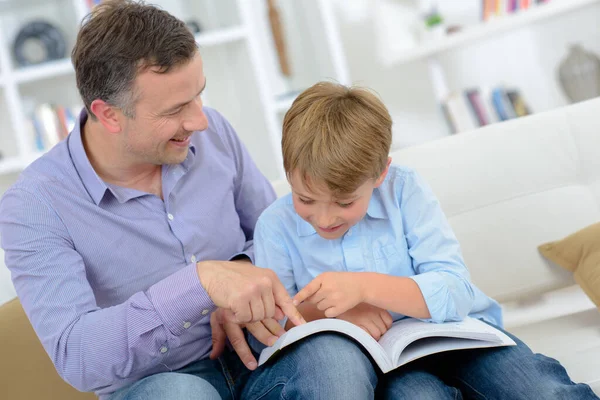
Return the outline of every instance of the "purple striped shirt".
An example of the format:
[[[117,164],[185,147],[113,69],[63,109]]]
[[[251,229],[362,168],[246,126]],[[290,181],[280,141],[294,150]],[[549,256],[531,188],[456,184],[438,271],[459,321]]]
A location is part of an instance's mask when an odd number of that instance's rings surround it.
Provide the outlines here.
[[[79,123],[67,138],[26,169],[0,201],[0,233],[5,256],[20,300],[35,330],[61,376],[72,385],[82,391],[94,391],[103,399],[108,394],[147,375],[178,369],[193,361],[207,357],[211,349],[210,313],[216,308],[200,284],[196,271],[196,262],[203,260],[228,260],[242,253],[253,259],[252,240],[255,222],[260,214],[275,198],[272,187],[255,165],[229,123],[216,111],[205,108],[210,128],[193,134],[187,157],[182,164],[162,166],[163,199],[147,193],[106,184],[93,170],[83,147]],[[83,111],[79,119],[84,124],[88,116]]]

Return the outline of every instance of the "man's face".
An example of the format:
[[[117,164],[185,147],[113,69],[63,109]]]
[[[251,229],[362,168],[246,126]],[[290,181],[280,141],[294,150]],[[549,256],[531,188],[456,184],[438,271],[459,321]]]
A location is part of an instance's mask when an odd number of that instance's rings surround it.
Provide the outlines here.
[[[206,85],[201,56],[197,54],[189,62],[171,69],[166,73],[158,73],[156,68],[148,68],[137,76],[134,86],[137,97],[135,108],[135,118],[123,117],[122,123],[123,129],[122,142],[125,153],[133,163],[148,163],[157,165],[181,163],[186,157],[188,152],[191,134],[195,131],[201,131],[207,129],[208,121],[202,109],[202,100],[200,96]]]
[[[380,184],[379,179],[375,181],[370,179],[365,182],[354,192],[341,198],[336,198],[324,184],[311,184],[311,191],[307,188],[298,172],[294,171],[290,177],[290,183],[292,190],[293,203],[296,212],[299,216],[312,225],[318,234],[325,239],[336,239],[342,237],[348,230],[362,219],[366,214],[373,191]]]

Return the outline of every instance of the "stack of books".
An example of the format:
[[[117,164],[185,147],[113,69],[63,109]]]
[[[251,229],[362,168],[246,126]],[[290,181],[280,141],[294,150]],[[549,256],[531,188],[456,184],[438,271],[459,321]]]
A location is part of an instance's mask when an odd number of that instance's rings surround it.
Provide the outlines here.
[[[515,89],[507,89],[503,87],[498,87],[493,89],[471,89],[460,92],[453,92],[448,95],[441,105],[443,113],[451,133],[458,133],[474,129],[497,122],[525,116],[532,113],[519,90]]]
[[[483,21],[488,21],[492,19],[506,15],[515,13],[521,10],[525,10],[540,4],[548,3],[551,0],[482,0],[482,5],[481,7],[482,13],[481,17]]]

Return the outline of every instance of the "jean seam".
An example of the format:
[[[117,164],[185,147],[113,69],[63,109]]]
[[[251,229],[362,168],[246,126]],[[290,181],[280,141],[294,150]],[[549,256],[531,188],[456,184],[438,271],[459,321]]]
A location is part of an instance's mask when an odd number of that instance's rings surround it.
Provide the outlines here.
[[[487,397],[481,393],[472,386],[465,381],[460,378],[456,377],[454,378],[459,381],[463,384],[468,387],[474,392],[480,396],[481,396],[481,399],[486,400],[487,400]]]
[[[222,359],[220,356],[218,359],[217,359],[220,365],[227,384],[229,390],[232,397],[232,399],[236,399],[235,392],[235,382],[232,377],[230,372],[226,364]]]
[[[272,386],[267,390],[263,393],[262,393],[257,397],[252,398],[255,400],[259,400],[263,398],[277,387],[282,385],[285,386],[285,382],[278,382]],[[286,398],[282,392],[281,399],[285,400]]]

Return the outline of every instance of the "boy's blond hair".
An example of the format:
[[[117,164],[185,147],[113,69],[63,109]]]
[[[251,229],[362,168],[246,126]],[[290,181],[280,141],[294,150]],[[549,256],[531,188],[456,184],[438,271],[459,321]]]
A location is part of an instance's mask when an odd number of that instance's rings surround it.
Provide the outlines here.
[[[294,102],[286,114],[283,122],[282,145],[284,168],[289,179],[293,172],[298,171],[306,187],[310,189],[313,185],[324,185],[336,196],[341,197],[352,193],[369,179],[377,179],[385,169],[392,140],[392,121],[387,109],[379,98],[368,89],[353,87],[327,82],[320,82],[302,92]]]

